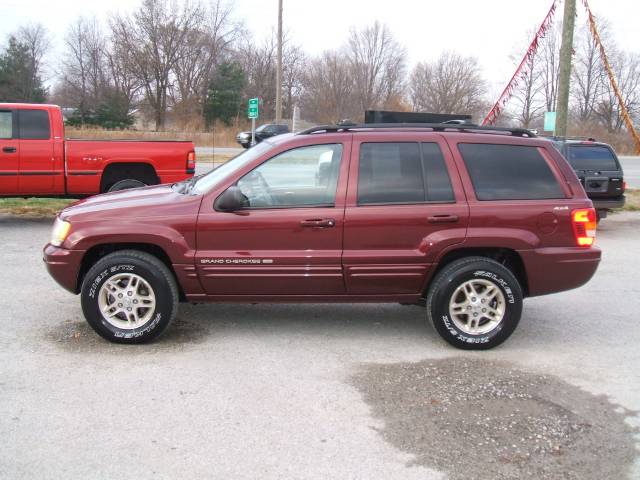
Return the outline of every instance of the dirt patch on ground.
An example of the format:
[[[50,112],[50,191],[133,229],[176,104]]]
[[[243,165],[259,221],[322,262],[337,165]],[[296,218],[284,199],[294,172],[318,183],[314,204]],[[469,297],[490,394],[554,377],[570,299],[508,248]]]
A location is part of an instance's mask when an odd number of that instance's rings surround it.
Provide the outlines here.
[[[447,472],[451,480],[473,479],[567,479],[594,480],[626,478],[630,466],[636,454],[632,429],[624,421],[626,416],[633,414],[610,403],[607,398],[593,395],[552,376],[543,376],[525,372],[506,364],[474,359],[453,358],[415,363],[383,364],[366,364],[352,378],[352,382],[370,406],[373,416],[384,421],[383,437],[397,448],[416,456],[413,463]]]

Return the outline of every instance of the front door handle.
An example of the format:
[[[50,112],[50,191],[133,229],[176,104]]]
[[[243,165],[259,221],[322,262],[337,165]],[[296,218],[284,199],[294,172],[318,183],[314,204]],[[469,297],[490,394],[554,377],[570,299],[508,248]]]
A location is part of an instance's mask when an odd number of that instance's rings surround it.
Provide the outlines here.
[[[454,223],[458,222],[459,218],[457,215],[436,215],[432,216],[429,216],[428,219],[429,223]]]
[[[302,227],[330,228],[335,226],[336,220],[331,218],[326,219],[312,219],[302,220],[300,223]]]
[[[7,147],[3,147],[3,149],[2,149],[4,153],[14,153],[17,151],[16,147],[6,146]]]

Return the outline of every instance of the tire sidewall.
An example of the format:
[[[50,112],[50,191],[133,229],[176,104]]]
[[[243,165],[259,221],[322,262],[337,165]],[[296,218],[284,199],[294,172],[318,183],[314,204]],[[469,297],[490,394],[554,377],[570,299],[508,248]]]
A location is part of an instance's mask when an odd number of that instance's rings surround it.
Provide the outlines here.
[[[108,193],[115,192],[128,189],[137,188],[141,188],[147,186],[144,182],[136,179],[124,179],[118,181],[112,185],[107,191]]]
[[[451,272],[442,279],[441,287],[434,292],[430,307],[430,313],[436,328],[442,337],[448,342],[457,347],[465,349],[485,349],[494,347],[506,340],[516,328],[522,312],[522,296],[520,287],[513,275],[502,272],[498,269],[478,262]],[[456,289],[463,283],[473,279],[480,280],[487,280],[494,284],[503,293],[505,300],[505,314],[499,325],[493,330],[485,334],[473,335],[464,332],[457,327],[450,315],[449,308],[449,302]]]
[[[156,268],[134,258],[123,258],[108,262],[96,264],[87,275],[83,282],[81,294],[81,303],[85,317],[94,330],[103,337],[113,342],[128,343],[140,343],[154,339],[163,332],[171,320],[173,307],[171,294],[162,273]],[[155,309],[151,320],[143,326],[133,329],[121,329],[109,323],[101,314],[98,302],[99,292],[106,281],[113,276],[122,273],[130,273],[138,275],[145,279],[153,289],[156,301]]]

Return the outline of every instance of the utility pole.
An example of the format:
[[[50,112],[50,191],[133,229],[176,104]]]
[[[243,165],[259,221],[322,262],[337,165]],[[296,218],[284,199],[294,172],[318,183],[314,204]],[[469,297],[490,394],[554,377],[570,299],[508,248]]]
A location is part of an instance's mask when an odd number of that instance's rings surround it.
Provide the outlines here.
[[[559,60],[560,64],[557,106],[557,112],[556,135],[561,136],[566,136],[568,120],[568,108],[570,87],[571,67],[573,48],[574,29],[576,12],[576,0],[565,0],[563,21],[562,40]]]
[[[276,118],[275,120],[276,124],[281,123],[282,117],[282,101],[281,97],[282,83],[282,45],[283,41],[282,24],[283,0],[278,0],[278,10],[277,53],[276,83]]]

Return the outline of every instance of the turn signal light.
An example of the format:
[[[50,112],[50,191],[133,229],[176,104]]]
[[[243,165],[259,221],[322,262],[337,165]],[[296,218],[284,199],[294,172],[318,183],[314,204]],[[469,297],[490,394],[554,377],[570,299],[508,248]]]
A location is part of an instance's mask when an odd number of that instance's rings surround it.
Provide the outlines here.
[[[573,210],[571,214],[572,222],[577,245],[583,247],[588,247],[592,246],[595,240],[597,223],[595,209],[591,208],[585,209]]]
[[[187,167],[185,167],[189,170],[194,170],[196,166],[196,159],[195,152],[191,150],[188,154],[187,159]]]

